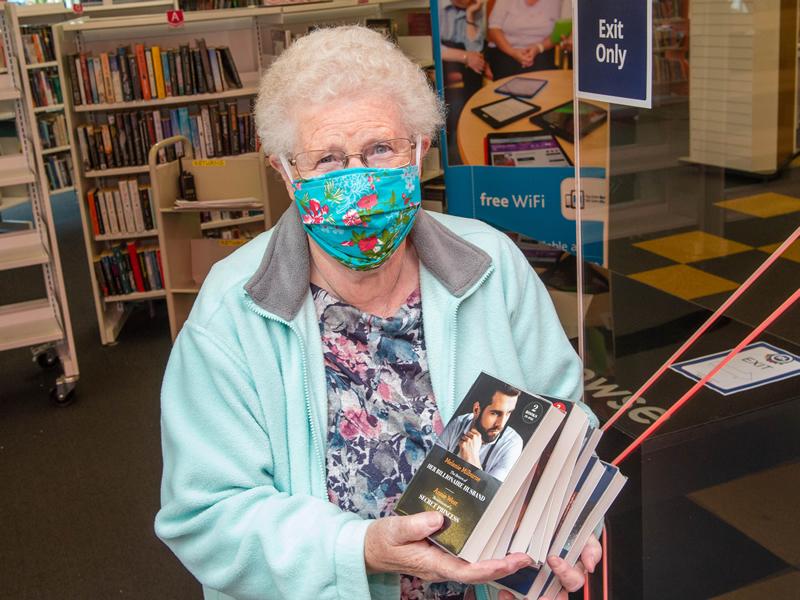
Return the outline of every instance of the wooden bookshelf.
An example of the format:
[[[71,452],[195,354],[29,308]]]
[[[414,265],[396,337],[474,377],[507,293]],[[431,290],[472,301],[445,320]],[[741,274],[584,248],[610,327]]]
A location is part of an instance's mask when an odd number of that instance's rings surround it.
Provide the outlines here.
[[[90,53],[94,56],[136,43],[168,49],[189,43],[194,48],[196,39],[203,38],[209,48],[227,46],[231,51],[243,86],[212,93],[174,96],[157,99],[98,104],[74,105],[73,83],[68,76],[63,89],[68,128],[75,136],[77,126],[103,123],[108,114],[157,112],[164,115],[182,106],[187,107],[224,102],[226,106],[236,102],[240,115],[249,112],[249,106],[257,92],[257,84],[263,69],[258,37],[261,21],[280,15],[280,7],[270,7],[257,15],[232,17],[223,15],[187,14],[185,25],[179,28],[169,28],[164,15],[144,15],[123,19],[84,19],[58,25],[54,31],[60,70],[69,73],[68,60],[77,53]],[[150,178],[147,164],[130,164],[103,169],[86,167],[79,144],[73,143],[71,154],[84,231],[84,236],[101,341],[105,344],[114,342],[132,307],[131,303],[168,298],[166,290],[153,290],[128,294],[102,295],[103,284],[96,279],[95,263],[104,252],[116,246],[133,242],[139,247],[147,247],[163,234],[158,226],[145,232],[94,233],[87,203],[87,193],[102,181],[112,188],[119,179],[135,179],[141,185],[147,184]],[[249,155],[256,171],[266,171],[266,163],[257,153]],[[219,157],[227,162],[238,157]],[[160,217],[152,214],[156,224]]]

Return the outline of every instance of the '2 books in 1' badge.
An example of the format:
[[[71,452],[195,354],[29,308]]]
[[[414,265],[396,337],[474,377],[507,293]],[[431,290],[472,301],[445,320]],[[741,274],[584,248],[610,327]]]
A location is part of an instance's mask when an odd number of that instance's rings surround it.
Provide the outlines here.
[[[445,515],[445,526],[429,539],[453,554],[471,562],[479,560],[485,544],[509,507],[562,421],[564,414],[556,405],[557,399],[525,392],[482,372],[466,395],[435,446],[431,450],[398,503],[395,512],[404,515],[435,510]]]

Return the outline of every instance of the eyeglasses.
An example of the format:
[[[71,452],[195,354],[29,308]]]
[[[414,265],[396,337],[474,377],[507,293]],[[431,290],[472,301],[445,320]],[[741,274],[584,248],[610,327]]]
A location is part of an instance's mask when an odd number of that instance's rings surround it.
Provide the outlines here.
[[[367,145],[360,152],[348,154],[340,150],[315,150],[298,153],[288,161],[297,169],[301,177],[306,179],[347,168],[351,157],[358,157],[364,166],[370,168],[401,168],[411,164],[414,149],[417,144],[406,138],[397,138],[375,142]]]

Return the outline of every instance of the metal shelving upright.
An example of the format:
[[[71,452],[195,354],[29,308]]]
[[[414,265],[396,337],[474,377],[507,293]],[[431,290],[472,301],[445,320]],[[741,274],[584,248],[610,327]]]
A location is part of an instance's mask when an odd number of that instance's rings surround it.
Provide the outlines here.
[[[0,28],[6,50],[7,70],[0,74],[0,112],[13,113],[19,141],[20,152],[0,155],[0,189],[24,187],[31,209],[31,222],[6,226],[0,221],[0,271],[38,266],[42,268],[46,297],[10,304],[0,305],[0,351],[26,347],[33,348],[35,358],[43,365],[57,357],[63,371],[56,379],[52,397],[56,404],[63,405],[72,402],[79,374],[71,323],[51,208],[43,189],[47,184],[43,174],[37,170],[33,153],[33,138],[39,133],[31,130],[33,116],[22,94],[22,75],[18,56],[14,52],[5,14],[0,10]]]

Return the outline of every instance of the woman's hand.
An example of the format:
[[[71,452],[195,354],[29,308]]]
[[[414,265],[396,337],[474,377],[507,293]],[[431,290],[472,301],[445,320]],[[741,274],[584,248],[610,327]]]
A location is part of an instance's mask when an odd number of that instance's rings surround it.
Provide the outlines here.
[[[466,8],[465,13],[466,19],[468,23],[476,23],[476,16],[478,12],[482,9],[483,4],[481,0],[472,0]]]
[[[364,553],[367,573],[400,573],[415,576],[426,581],[453,581],[465,583],[483,583],[507,576],[531,564],[530,558],[524,553],[510,554],[504,558],[469,563],[438,548],[425,539],[440,529],[444,521],[444,516],[434,510],[413,515],[385,517],[372,522],[366,532]]]
[[[482,73],[485,65],[485,61],[482,53],[478,52],[471,51],[467,51],[465,54],[465,65],[477,73]]]
[[[551,556],[546,560],[552,571],[559,579],[563,589],[554,599],[550,599],[543,597],[539,600],[568,600],[568,592],[573,592],[582,588],[585,583],[585,572],[593,573],[602,556],[602,547],[595,536],[591,535],[581,553],[581,557],[574,567],[570,567],[566,561],[555,556]],[[513,595],[506,591],[501,591],[497,600],[513,600]]]
[[[533,63],[535,58],[535,54],[536,50],[531,48],[525,48],[521,49],[515,48],[511,56],[524,68],[530,67]]]

